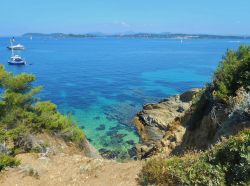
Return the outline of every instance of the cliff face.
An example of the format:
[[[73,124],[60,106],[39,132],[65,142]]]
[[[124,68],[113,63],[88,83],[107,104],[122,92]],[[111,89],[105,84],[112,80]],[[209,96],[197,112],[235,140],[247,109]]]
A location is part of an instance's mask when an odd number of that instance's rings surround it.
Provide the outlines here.
[[[208,94],[206,99],[200,98],[201,105],[197,110],[189,109],[185,116],[184,116],[182,125],[186,127],[187,129],[183,137],[183,141],[175,150],[175,152],[182,152],[187,149],[200,149],[202,150],[207,148],[211,145],[219,141],[224,137],[229,137],[230,135],[234,135],[244,128],[249,128],[250,126],[249,94],[244,89],[240,88],[237,92],[235,96],[228,99],[227,102],[222,103],[215,99],[210,91],[205,92],[205,94]]]
[[[195,110],[193,107],[192,102],[198,95],[199,89],[192,89],[180,95],[177,95],[161,101],[156,104],[149,104],[144,106],[142,111],[138,113],[135,119],[135,123],[142,140],[142,144],[137,145],[137,155],[139,159],[147,158],[153,155],[169,156],[171,154],[177,154],[182,153],[187,150],[202,150],[219,141],[223,136],[227,137],[236,133],[240,130],[244,128],[250,127],[250,113],[248,109],[241,112],[233,111],[229,104],[221,103],[212,98],[212,93],[208,91],[204,94],[209,94],[210,98],[209,99],[199,98],[200,104]],[[234,99],[238,105],[246,101],[240,97],[243,95],[237,95]]]
[[[185,126],[181,125],[181,121],[190,107],[192,98],[196,95],[199,89],[193,89],[180,95],[173,96],[163,100],[156,104],[148,104],[144,106],[142,111],[138,113],[135,119],[135,124],[137,128],[143,142],[142,144],[137,145],[137,154],[138,158],[146,158],[154,154],[164,147],[165,154],[168,154],[181,142],[186,130]]]

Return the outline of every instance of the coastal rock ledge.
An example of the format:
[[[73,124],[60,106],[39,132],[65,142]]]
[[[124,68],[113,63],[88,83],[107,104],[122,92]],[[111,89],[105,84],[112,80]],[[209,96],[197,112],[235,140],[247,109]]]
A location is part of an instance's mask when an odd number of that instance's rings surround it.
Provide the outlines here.
[[[182,125],[182,121],[181,121],[185,114],[189,109],[192,103],[192,100],[195,96],[201,89],[191,89],[179,95],[172,96],[168,98],[162,100],[158,103],[154,104],[147,104],[143,106],[143,110],[139,112],[135,118],[134,122],[136,126],[142,141],[142,144],[138,144],[136,147],[137,151],[137,159],[143,159],[154,155],[160,151],[164,151],[164,155],[169,155],[172,151],[178,145],[182,142],[183,135],[185,134],[186,128]]]

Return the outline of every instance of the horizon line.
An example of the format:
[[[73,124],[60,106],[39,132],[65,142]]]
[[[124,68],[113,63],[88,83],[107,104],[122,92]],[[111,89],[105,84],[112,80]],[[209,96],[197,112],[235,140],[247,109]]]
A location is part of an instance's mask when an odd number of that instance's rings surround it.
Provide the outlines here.
[[[232,37],[236,36],[237,37],[250,37],[250,34],[227,34],[203,33],[191,33],[173,32],[166,32],[168,31],[160,32],[149,32],[137,31],[139,32],[131,31],[119,32],[111,33],[95,31],[91,32],[78,33],[74,32],[27,32],[20,34],[8,35],[2,34],[4,35],[0,35],[0,37],[22,37],[23,35],[30,34],[40,34],[49,35],[56,34],[60,34],[71,35],[69,34],[76,35],[84,35],[91,34],[95,35],[102,34],[105,36],[120,35],[126,35],[143,34],[178,34],[191,35],[189,36],[201,35],[218,36],[223,36]]]

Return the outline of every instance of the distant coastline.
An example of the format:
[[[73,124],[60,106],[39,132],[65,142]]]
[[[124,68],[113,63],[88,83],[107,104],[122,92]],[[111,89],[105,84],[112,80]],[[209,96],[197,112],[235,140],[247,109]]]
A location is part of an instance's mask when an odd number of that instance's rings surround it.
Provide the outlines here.
[[[124,38],[154,38],[173,39],[222,39],[250,39],[250,36],[242,36],[224,35],[220,35],[200,34],[194,34],[174,33],[127,33],[111,34],[97,33],[77,34],[54,33],[49,34],[37,33],[27,33],[22,35],[24,37],[41,37],[60,38],[96,38],[105,37]]]

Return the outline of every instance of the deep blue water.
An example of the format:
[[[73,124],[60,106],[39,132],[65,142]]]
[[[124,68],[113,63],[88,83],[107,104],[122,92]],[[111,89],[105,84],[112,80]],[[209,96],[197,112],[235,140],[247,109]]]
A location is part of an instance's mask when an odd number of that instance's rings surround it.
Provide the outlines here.
[[[71,112],[80,127],[82,127],[93,145],[99,149],[104,148],[125,152],[132,147],[131,142],[137,143],[139,139],[132,124],[132,120],[134,116],[141,108],[144,103],[155,102],[167,96],[182,92],[188,89],[202,86],[207,82],[211,80],[212,74],[222,56],[228,48],[236,48],[241,44],[250,44],[250,40],[242,40],[238,41],[222,39],[212,40],[201,39],[193,40],[185,40],[182,44],[179,40],[157,39],[131,39],[107,38],[71,39],[33,38],[33,41],[26,38],[17,38],[17,40],[26,46],[27,50],[21,53],[23,57],[27,60],[29,64],[21,67],[15,66],[8,66],[7,61],[10,56],[10,52],[5,48],[9,43],[9,38],[0,38],[0,63],[4,64],[7,69],[15,73],[26,72],[35,74],[37,77],[36,85],[43,85],[44,88],[40,95],[43,100],[50,100],[57,104],[60,111],[66,114]]]

